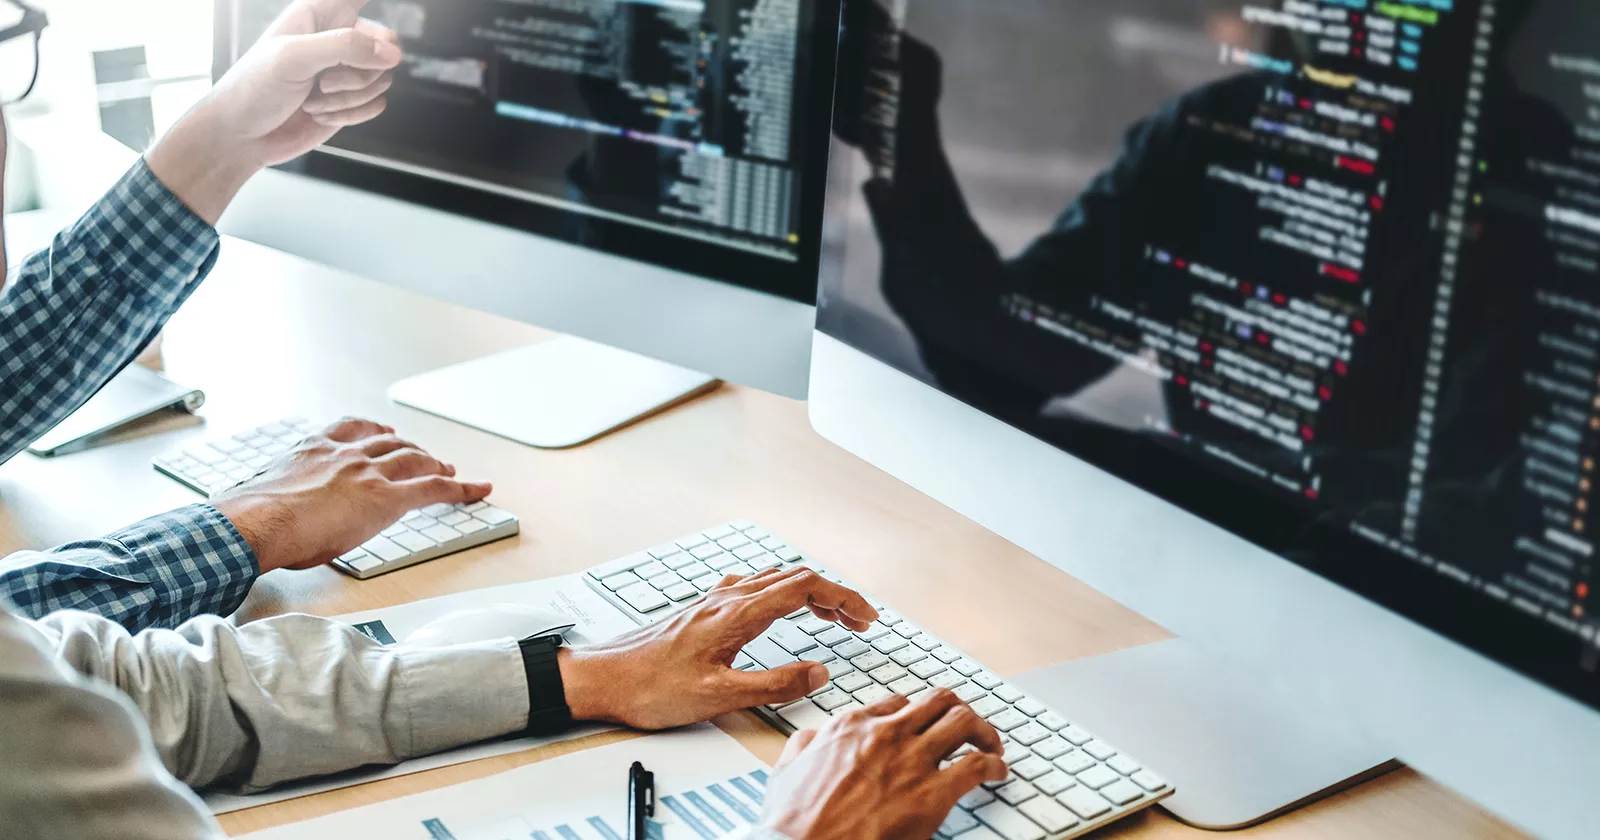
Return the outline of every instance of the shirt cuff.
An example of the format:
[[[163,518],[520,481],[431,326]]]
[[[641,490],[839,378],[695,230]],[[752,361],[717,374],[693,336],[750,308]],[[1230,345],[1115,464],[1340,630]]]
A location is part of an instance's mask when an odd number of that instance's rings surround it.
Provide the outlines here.
[[[529,693],[519,645],[510,639],[438,648],[397,646],[390,649],[397,658],[401,683],[398,703],[391,705],[385,714],[402,716],[401,720],[388,721],[390,732],[410,732],[411,742],[402,752],[403,757],[426,755],[468,744],[520,732],[527,728],[529,713]]]
[[[190,210],[150,169],[142,158],[83,218],[56,239],[56,247],[70,247],[81,261],[91,256],[102,265],[109,281],[124,285],[129,291],[166,311],[176,306],[215,263],[221,241],[217,230]]]
[[[106,538],[117,542],[142,563],[141,571],[153,576],[162,619],[154,623],[174,627],[198,615],[229,615],[239,607],[261,572],[254,551],[230,520],[209,504],[196,504],[139,522]]]

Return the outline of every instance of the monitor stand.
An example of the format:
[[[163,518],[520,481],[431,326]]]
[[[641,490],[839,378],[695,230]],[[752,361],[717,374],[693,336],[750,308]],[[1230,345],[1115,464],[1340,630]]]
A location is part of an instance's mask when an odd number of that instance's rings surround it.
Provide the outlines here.
[[[390,388],[389,395],[395,402],[537,448],[558,449],[578,446],[718,387],[719,382],[711,377],[619,349],[573,337],[559,338],[401,380]]]
[[[1174,785],[1176,792],[1160,805],[1181,821],[1201,829],[1226,830],[1250,826],[1399,767],[1392,754],[1373,744],[1338,710],[1312,709],[1304,702],[1178,638],[1026,673],[1011,682],[1142,761]]]

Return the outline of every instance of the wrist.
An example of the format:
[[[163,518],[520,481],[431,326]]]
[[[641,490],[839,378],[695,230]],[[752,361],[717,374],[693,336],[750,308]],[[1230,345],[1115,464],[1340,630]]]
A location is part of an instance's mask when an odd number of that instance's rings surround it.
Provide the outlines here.
[[[264,167],[248,144],[230,137],[212,100],[207,99],[190,111],[146,153],[146,163],[157,178],[197,215],[209,224],[215,226],[223,213],[246,182]]]
[[[229,520],[250,547],[256,559],[259,572],[264,574],[281,566],[272,559],[280,555],[275,536],[286,532],[282,525],[286,514],[274,503],[237,497],[229,499],[214,500],[211,504],[220,513]]]
[[[607,681],[603,657],[581,649],[562,648],[558,655],[558,663],[568,706],[575,721],[617,723],[617,718],[607,698]]]

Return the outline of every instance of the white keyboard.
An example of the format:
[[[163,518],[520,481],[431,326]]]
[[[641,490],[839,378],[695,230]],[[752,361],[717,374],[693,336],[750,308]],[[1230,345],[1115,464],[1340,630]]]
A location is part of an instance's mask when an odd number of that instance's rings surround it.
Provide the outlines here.
[[[975,661],[867,596],[881,617],[860,635],[801,610],[778,622],[737,657],[734,666],[746,670],[779,667],[802,659],[826,664],[832,677],[829,684],[794,704],[755,710],[783,731],[822,727],[835,715],[899,693],[913,698],[934,688],[948,688],[1002,732],[1010,774],[1005,781],[987,784],[964,797],[940,827],[939,837],[963,840],[1039,840],[1078,837],[1171,796],[1173,788],[1155,773],[1039,701],[1022,693]],[[845,581],[752,522],[740,519],[594,568],[585,575],[586,583],[641,624],[654,622],[696,602],[726,575],[747,575],[773,568],[811,567],[835,583]]]
[[[519,534],[520,524],[517,516],[481,501],[471,505],[438,504],[412,512],[361,547],[333,561],[334,568],[363,580]],[[155,469],[209,497],[255,476],[273,459],[286,452],[320,428],[305,419],[295,418],[266,425],[225,438],[187,447],[154,460]]]

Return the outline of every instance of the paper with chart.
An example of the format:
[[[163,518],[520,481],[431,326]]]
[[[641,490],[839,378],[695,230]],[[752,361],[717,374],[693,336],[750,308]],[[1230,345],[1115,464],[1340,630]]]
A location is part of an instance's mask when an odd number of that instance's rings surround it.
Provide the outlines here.
[[[335,617],[382,643],[391,644],[438,617],[451,611],[513,603],[552,608],[572,617],[579,625],[565,636],[571,644],[580,644],[605,640],[637,627],[630,619],[587,587],[577,574],[466,592],[392,607]],[[279,787],[265,793],[241,795],[219,792],[206,793],[201,796],[215,815],[383,779],[530,749],[535,747],[607,731],[615,727],[578,727],[557,736],[535,738],[529,737],[487,742],[387,767],[360,770],[321,779]]]
[[[716,840],[755,825],[761,813],[769,771],[766,766],[715,726],[705,725],[649,736],[553,759],[478,780],[248,835],[246,840],[347,840],[354,837],[381,837],[387,840],[620,840],[625,837],[628,767],[637,760],[655,774],[658,806],[649,834],[652,840]]]

